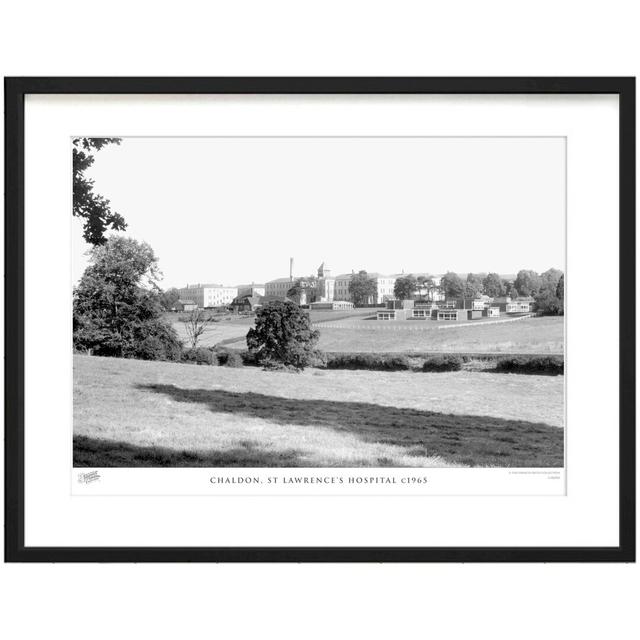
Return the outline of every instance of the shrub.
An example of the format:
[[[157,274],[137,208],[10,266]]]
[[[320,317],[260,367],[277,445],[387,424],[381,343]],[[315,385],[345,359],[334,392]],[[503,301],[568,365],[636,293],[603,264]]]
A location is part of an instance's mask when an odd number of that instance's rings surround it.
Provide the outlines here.
[[[313,329],[310,321],[309,314],[301,310],[295,303],[288,301],[284,302],[276,301],[263,306],[257,311],[255,325],[247,334],[247,343],[250,349],[255,355],[258,362],[267,368],[273,368],[276,364],[299,371],[310,365],[317,352],[316,347],[319,337],[319,332]]]
[[[448,354],[444,355],[432,356],[425,360],[422,369],[425,372],[435,372],[458,371],[462,369],[463,357],[457,355]]]
[[[239,352],[243,362],[243,366],[258,366],[259,364],[256,353],[246,350],[244,350]]]
[[[182,362],[191,363],[201,365],[218,365],[218,360],[215,353],[211,348],[201,347],[186,349],[182,355]]]
[[[406,356],[386,354],[352,353],[338,353],[336,354],[328,354],[326,361],[326,367],[330,369],[359,369],[389,371],[404,370],[408,370],[412,368],[409,360]]]
[[[244,363],[241,354],[235,351],[219,351],[217,354],[218,359],[218,363],[223,366],[238,368],[236,367],[242,367]]]
[[[500,359],[496,364],[495,372],[512,373],[542,375],[560,375],[564,373],[564,358],[561,356],[516,356]]]

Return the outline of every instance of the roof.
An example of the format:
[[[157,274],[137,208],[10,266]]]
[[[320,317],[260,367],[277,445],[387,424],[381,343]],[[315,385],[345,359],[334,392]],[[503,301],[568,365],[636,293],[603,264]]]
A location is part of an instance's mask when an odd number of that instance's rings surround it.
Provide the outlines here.
[[[294,302],[294,301],[289,298],[285,296],[276,296],[270,295],[272,296],[264,296],[260,298],[260,302],[264,305],[269,303],[278,301],[279,302],[287,301]]]
[[[259,295],[245,295],[241,296],[235,297],[231,304],[240,304],[249,302],[252,305],[260,304],[264,297]]]
[[[182,287],[179,289],[190,289],[211,288],[235,288],[237,287],[227,285],[211,283],[212,284],[204,284],[206,283],[200,284],[193,284],[189,285],[189,283],[186,287]]]
[[[294,282],[295,278],[292,279],[288,277],[284,277],[286,278],[279,278],[267,281],[265,284],[281,283],[288,282]]]
[[[396,278],[399,276],[396,274],[392,274],[388,275],[386,274],[382,274],[378,272],[367,272],[367,276],[371,278]],[[354,275],[358,275],[359,271],[355,273],[341,274],[333,277],[336,279],[351,279]]]

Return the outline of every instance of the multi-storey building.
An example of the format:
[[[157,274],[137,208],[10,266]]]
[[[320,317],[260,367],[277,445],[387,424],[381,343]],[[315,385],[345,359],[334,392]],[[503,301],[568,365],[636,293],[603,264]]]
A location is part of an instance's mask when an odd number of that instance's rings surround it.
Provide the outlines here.
[[[287,293],[294,283],[294,280],[292,276],[284,278],[280,278],[266,282],[265,285],[265,291],[264,295],[268,297],[275,297],[283,299],[286,297]]]
[[[377,295],[376,299],[371,299],[369,304],[380,304],[394,298],[394,287],[397,277],[396,275],[385,275],[377,273],[367,273],[368,277],[376,281],[377,289]],[[334,296],[336,300],[352,301],[352,297],[349,290],[349,286],[354,273],[348,274],[341,274],[335,277],[335,291]]]
[[[192,301],[200,308],[208,308],[228,305],[238,296],[238,288],[226,286],[219,284],[200,284],[192,285],[187,284],[187,286],[178,290],[180,299]]]
[[[245,284],[237,285],[238,292],[238,296],[265,296],[265,284],[253,284]]]

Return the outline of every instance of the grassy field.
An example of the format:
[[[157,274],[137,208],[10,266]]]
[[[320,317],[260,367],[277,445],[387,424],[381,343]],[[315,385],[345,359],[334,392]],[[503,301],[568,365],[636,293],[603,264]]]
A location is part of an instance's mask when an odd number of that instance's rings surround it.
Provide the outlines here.
[[[502,323],[495,323],[479,321],[469,326],[452,326],[446,323],[446,328],[439,329],[445,324],[431,321],[411,321],[387,322],[365,319],[371,316],[371,310],[357,309],[351,312],[311,311],[311,318],[320,333],[319,349],[329,352],[401,352],[405,353],[434,351],[443,352],[487,353],[521,353],[562,354],[564,341],[564,322],[562,317],[537,317]],[[213,346],[222,342],[235,349],[246,349],[245,335],[254,324],[254,317],[227,316],[209,325],[199,342],[199,346]],[[181,340],[186,342],[187,338],[183,323],[173,322]]]
[[[428,351],[478,353],[522,353],[563,354],[564,324],[562,317],[534,317],[511,322],[499,323],[480,322],[469,326],[450,326],[439,330],[442,324],[430,321],[407,321],[402,323],[377,321],[361,322],[342,322],[340,328],[320,327],[320,349],[330,352],[422,352]]]
[[[244,316],[219,314],[215,316],[216,321],[208,324],[204,334],[199,341],[199,346],[211,346],[234,339],[239,340],[230,346],[241,349],[246,348],[245,338],[249,329],[254,326],[255,316]],[[366,317],[371,315],[371,309],[356,309],[349,311],[309,311],[312,322],[320,328],[327,322],[358,320],[362,321]],[[179,316],[167,314],[167,317],[177,331],[179,338],[186,343],[187,337],[184,323],[179,320]]]
[[[431,467],[464,466],[563,466],[563,377],[519,376],[469,372],[435,373],[306,370],[303,374],[266,372],[254,367],[237,369],[80,356],[74,358],[74,465],[79,466],[149,466],[332,467],[385,466]]]

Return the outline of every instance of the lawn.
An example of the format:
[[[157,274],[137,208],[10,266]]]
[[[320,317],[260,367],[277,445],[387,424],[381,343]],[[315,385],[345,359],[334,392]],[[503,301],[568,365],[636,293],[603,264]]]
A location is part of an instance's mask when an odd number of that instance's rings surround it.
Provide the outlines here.
[[[320,331],[319,349],[330,352],[421,352],[510,353],[562,354],[564,341],[564,317],[534,317],[511,322],[495,323],[488,321],[478,321],[468,326],[453,326],[449,323],[413,320],[388,322],[366,319],[372,315],[370,309],[357,309],[351,312],[312,311],[311,316],[315,328]],[[209,324],[204,334],[199,341],[199,346],[212,346],[222,343],[233,349],[246,349],[246,333],[254,325],[255,317],[224,316],[219,321]],[[186,342],[187,336],[183,323],[175,321],[174,325],[181,340]]]
[[[222,342],[226,342],[237,339],[230,347],[242,349],[246,347],[245,337],[249,329],[254,326],[255,316],[243,316],[218,314],[215,321],[208,324],[198,343],[199,346],[214,346]],[[345,321],[358,319],[362,321],[366,316],[371,316],[371,309],[354,309],[345,311],[325,311],[313,310],[308,313],[312,321],[319,329],[327,322]],[[168,315],[168,319],[173,325],[182,341],[187,343],[187,335],[184,323],[174,315]]]
[[[445,325],[432,321],[420,321],[388,322],[372,320],[363,322],[354,320],[339,322],[340,327],[318,326],[321,334],[319,347],[327,352],[425,352],[430,351],[476,353],[521,353],[562,354],[564,341],[564,322],[562,317],[534,317],[502,323],[479,322],[465,326]]]
[[[308,370],[303,373],[268,372],[248,367],[239,369],[79,356],[74,359],[74,462],[75,466],[362,467],[366,466],[425,467],[470,466],[557,467],[563,465],[563,376],[553,377],[464,372],[432,373]]]

